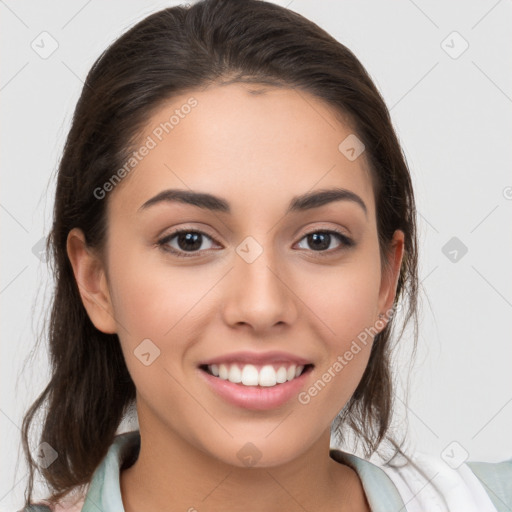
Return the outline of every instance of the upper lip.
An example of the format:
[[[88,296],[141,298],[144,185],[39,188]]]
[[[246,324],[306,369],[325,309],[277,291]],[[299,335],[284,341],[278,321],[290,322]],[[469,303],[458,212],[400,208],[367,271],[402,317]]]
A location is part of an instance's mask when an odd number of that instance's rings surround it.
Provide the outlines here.
[[[241,351],[222,355],[200,362],[198,366],[207,365],[232,363],[261,364],[284,363],[302,365],[313,364],[309,361],[296,355],[280,351],[259,352]]]

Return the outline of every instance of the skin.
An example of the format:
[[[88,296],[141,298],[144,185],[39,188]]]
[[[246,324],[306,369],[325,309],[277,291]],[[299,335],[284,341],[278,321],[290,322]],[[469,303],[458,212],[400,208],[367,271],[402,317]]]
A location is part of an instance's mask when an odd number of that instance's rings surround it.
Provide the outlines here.
[[[357,473],[329,457],[330,424],[354,392],[367,364],[372,340],[305,406],[295,399],[274,410],[252,411],[230,405],[205,385],[197,367],[201,360],[240,350],[256,351],[283,350],[306,358],[315,365],[304,390],[318,380],[364,329],[376,325],[379,313],[385,313],[393,304],[403,251],[403,232],[395,231],[386,272],[381,271],[374,197],[365,153],[350,162],[337,147],[354,130],[337,119],[327,104],[304,92],[236,83],[192,92],[174,98],[154,113],[140,137],[141,142],[192,95],[199,102],[108,196],[108,242],[102,255],[85,246],[82,231],[73,228],[68,237],[68,253],[88,316],[100,331],[118,334],[126,362],[137,389],[137,409],[142,443],[138,461],[119,475],[125,511],[188,510],[193,507],[200,512],[224,509],[227,502],[231,511],[370,510]],[[141,205],[160,192],[170,188],[207,192],[228,200],[233,213],[213,212],[182,203],[162,203],[138,212]],[[293,196],[338,186],[356,193],[366,204],[367,214],[353,201],[338,201],[310,210],[284,215]],[[156,241],[180,228],[204,232],[201,248],[185,259],[164,251]],[[305,235],[338,228],[356,243],[348,248],[334,235],[319,252]],[[248,235],[256,239],[264,252],[250,264],[234,250]],[[160,349],[160,356],[146,367],[133,352],[147,337]],[[236,454],[248,441],[254,444],[262,455],[255,467],[245,467]],[[176,236],[168,245],[185,253]]]

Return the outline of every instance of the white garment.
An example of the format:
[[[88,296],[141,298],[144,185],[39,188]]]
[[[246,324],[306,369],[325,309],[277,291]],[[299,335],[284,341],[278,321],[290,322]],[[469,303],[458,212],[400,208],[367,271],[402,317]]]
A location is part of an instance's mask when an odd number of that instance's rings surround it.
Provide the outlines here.
[[[449,465],[440,458],[419,452],[413,456],[409,456],[413,463],[398,467],[386,465],[380,466],[392,480],[401,496],[408,512],[497,512],[482,484],[467,465],[463,464],[456,469],[452,469]]]

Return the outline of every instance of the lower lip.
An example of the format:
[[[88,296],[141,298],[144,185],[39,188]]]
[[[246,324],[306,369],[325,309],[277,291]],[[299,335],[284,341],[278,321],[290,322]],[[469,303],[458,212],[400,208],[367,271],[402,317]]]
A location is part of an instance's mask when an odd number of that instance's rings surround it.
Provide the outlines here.
[[[251,386],[246,386],[242,384],[236,384],[226,380],[214,376],[199,368],[198,370],[202,376],[213,390],[224,399],[231,404],[245,409],[260,410],[267,410],[276,408],[284,404],[299,393],[313,367],[308,367],[307,371],[302,373],[300,376],[289,381],[271,387]]]

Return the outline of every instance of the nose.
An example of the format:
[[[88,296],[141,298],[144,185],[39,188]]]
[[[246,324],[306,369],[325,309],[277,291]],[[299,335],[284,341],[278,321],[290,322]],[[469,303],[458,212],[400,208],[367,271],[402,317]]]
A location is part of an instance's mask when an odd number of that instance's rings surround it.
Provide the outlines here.
[[[234,267],[229,274],[223,312],[226,323],[232,327],[243,325],[249,326],[256,332],[263,333],[275,328],[293,324],[298,317],[298,304],[299,300],[293,290],[293,280],[290,276],[290,272],[286,271],[282,262],[278,262],[269,249],[265,249],[254,261],[249,262],[237,254],[234,255]]]

